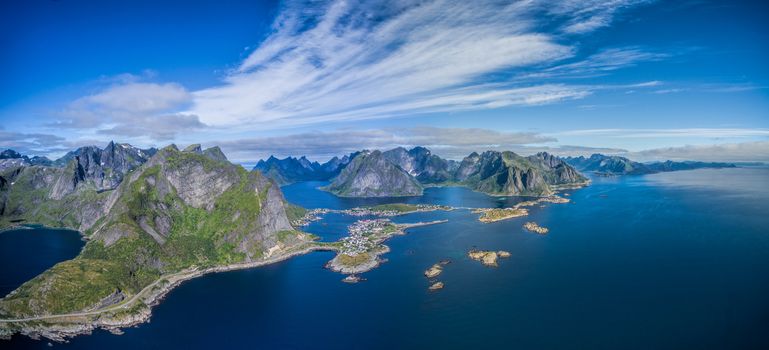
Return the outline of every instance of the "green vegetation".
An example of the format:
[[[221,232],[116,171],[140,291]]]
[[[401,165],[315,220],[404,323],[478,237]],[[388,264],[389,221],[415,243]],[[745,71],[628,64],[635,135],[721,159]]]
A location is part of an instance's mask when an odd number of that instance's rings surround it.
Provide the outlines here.
[[[6,190],[7,200],[4,215],[0,216],[0,228],[11,226],[14,221],[21,220],[53,227],[79,228],[82,217],[90,210],[95,210],[100,207],[99,203],[108,197],[109,192],[98,193],[94,187],[83,187],[76,192],[60,200],[49,199],[49,193],[53,181],[63,170],[39,166],[23,167],[19,173],[12,177],[11,171],[17,171],[18,168],[8,169],[0,175],[6,178],[13,178],[14,184],[12,190]],[[47,182],[50,186],[44,186]]]
[[[294,222],[298,220],[303,218],[306,215],[307,211],[305,208],[296,205],[290,204],[287,203],[285,208],[287,217],[290,222]]]
[[[418,206],[413,204],[397,203],[387,204],[377,205],[369,208],[370,210],[375,211],[393,211],[401,213],[417,211],[419,208]]]
[[[135,294],[165,274],[174,273],[194,266],[203,267],[219,266],[261,258],[268,247],[264,247],[260,214],[272,184],[259,175],[229,163],[212,160],[196,153],[187,153],[167,148],[163,151],[167,162],[138,169],[141,173],[133,182],[126,178],[117,190],[118,198],[109,214],[100,218],[91,230],[85,232],[92,237],[77,258],[59,264],[21,286],[16,293],[0,300],[0,314],[16,317],[77,312],[97,306],[101,300],[118,290],[129,296]],[[13,190],[13,195],[27,198],[14,198],[14,203],[39,206],[27,217],[28,221],[49,225],[78,227],[78,220],[70,213],[86,206],[100,203],[110,194],[82,188],[58,202],[47,199],[47,188],[38,189],[21,187],[24,191]],[[200,164],[206,173],[217,172],[224,179],[234,182],[207,208],[197,208],[185,203],[167,178],[169,174],[180,171],[184,176],[194,176],[201,171],[195,169]],[[277,240],[281,242],[293,242],[299,233],[293,230],[277,231]],[[293,207],[288,210],[293,215],[304,215],[304,208]]]
[[[338,262],[342,265],[347,266],[357,266],[362,264],[370,260],[371,256],[366,252],[354,255],[343,254],[339,254],[336,258]]]
[[[22,285],[13,296],[2,300],[0,309],[4,315],[25,316],[32,316],[44,314],[57,314],[86,309],[94,306],[106,296],[111,294],[118,289],[128,294],[138,291],[137,286],[126,282],[131,281],[128,270],[118,263],[103,260],[83,259],[76,259],[60,263],[38,276]]]
[[[495,208],[493,209],[486,209],[476,210],[475,212],[480,214],[479,221],[486,223],[504,220],[506,219],[524,216],[528,215],[527,209],[521,208]]]

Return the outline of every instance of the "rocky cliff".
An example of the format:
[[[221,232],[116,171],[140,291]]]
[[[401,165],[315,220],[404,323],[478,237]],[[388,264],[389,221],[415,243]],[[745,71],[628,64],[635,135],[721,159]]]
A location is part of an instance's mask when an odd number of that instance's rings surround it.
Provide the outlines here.
[[[524,195],[541,196],[550,194],[559,187],[585,184],[588,180],[572,167],[559,158],[544,152],[524,158],[512,152],[487,151],[482,154],[473,153],[458,162],[443,159],[423,147],[416,147],[410,150],[400,147],[384,152],[366,152],[354,159],[326,189],[340,196],[361,197],[371,197],[417,195],[422,194],[422,185],[460,184],[475,190],[495,195]]]
[[[455,173],[455,180],[475,190],[494,195],[524,195],[539,196],[548,195],[560,186],[576,185],[586,183],[587,179],[570,166],[560,159],[547,153],[541,153],[527,157],[523,157],[511,152],[486,151],[482,154],[473,153],[462,160],[459,167]]]
[[[380,151],[359,153],[325,189],[339,196],[348,197],[382,197],[422,195],[423,186],[409,172],[392,162]]]
[[[404,147],[399,147],[382,153],[385,158],[394,164],[399,166],[422,183],[438,183],[448,181],[452,179],[452,173],[458,166],[455,162],[444,159],[431,153],[431,151],[423,147],[415,147],[408,151]]]
[[[127,174],[114,189],[99,192],[93,187],[78,187],[60,199],[46,198],[63,175],[81,174],[73,164],[92,164],[93,159],[83,153],[76,156],[88,161],[74,159],[64,168],[34,166],[17,168],[14,172],[4,172],[0,187],[9,199],[2,218],[23,218],[35,223],[43,215],[64,215],[60,225],[81,229],[89,239],[80,255],[75,259],[61,263],[23,285],[0,301],[0,315],[17,317],[66,313],[103,307],[106,301],[127,299],[162,276],[194,266],[209,267],[259,260],[276,252],[304,242],[305,235],[293,230],[286,215],[286,205],[279,187],[258,172],[249,172],[222,159],[220,152],[193,147],[180,151],[173,145],[159,151]],[[81,210],[82,206],[92,206],[86,221]],[[40,192],[30,198],[21,192]],[[121,162],[113,158],[113,166]],[[31,198],[37,202],[26,203]]]

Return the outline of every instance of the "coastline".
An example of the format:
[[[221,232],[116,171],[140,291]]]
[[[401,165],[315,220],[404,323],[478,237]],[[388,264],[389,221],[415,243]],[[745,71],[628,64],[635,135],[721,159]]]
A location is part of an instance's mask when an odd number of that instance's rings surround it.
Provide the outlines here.
[[[36,317],[17,319],[0,319],[0,340],[7,340],[17,333],[35,339],[46,338],[58,342],[66,342],[68,338],[79,335],[90,334],[95,330],[100,328],[119,335],[123,332],[119,329],[135,326],[150,320],[152,313],[152,308],[160,303],[169,292],[186,281],[209,274],[260,267],[287,260],[293,257],[310,253],[316,251],[337,251],[335,246],[311,242],[305,242],[287,250],[279,255],[269,257],[263,260],[210,267],[202,269],[194,267],[172,274],[163,276],[145,287],[125,302],[102,309],[91,311],[57,315],[48,315]]]

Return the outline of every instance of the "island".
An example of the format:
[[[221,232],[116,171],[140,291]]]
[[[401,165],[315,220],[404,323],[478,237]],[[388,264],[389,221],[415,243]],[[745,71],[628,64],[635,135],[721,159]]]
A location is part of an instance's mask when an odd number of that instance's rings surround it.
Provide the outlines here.
[[[533,222],[526,222],[523,226],[526,230],[539,234],[547,234],[549,231],[549,229],[544,227],[539,226],[537,223]]]
[[[428,278],[432,278],[436,277],[442,273],[443,269],[442,265],[438,264],[434,264],[424,272],[424,275]]]
[[[514,207],[512,208],[485,208],[475,209],[472,213],[481,214],[478,219],[481,222],[486,223],[490,223],[513,218],[520,217],[528,215],[528,210],[524,208],[518,208]]]
[[[557,204],[570,202],[570,200],[556,195],[549,195],[549,196],[538,198],[534,200],[525,201],[518,203],[511,207],[507,208],[478,208],[473,210],[473,213],[480,214],[478,220],[484,223],[490,223],[528,215],[529,213],[525,207],[530,207],[542,203],[553,203]]]
[[[485,266],[494,267],[498,266],[497,262],[498,258],[508,258],[512,255],[506,251],[494,251],[472,250],[468,251],[468,257],[474,260],[479,261]]]
[[[444,283],[439,281],[440,282],[436,282],[430,285],[428,288],[430,291],[434,291],[439,290],[444,288]]]

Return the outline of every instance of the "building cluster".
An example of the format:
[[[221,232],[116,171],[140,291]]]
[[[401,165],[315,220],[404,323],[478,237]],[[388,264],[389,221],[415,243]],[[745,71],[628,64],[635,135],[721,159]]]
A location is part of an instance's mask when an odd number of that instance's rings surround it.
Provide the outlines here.
[[[305,226],[309,224],[314,221],[320,220],[322,217],[320,216],[332,211],[324,208],[319,209],[315,209],[307,211],[305,215],[301,218],[295,220],[291,222],[291,225],[295,227],[300,227]]]
[[[392,224],[388,219],[375,219],[373,220],[360,220],[349,226],[348,230],[349,234],[348,236],[341,239],[342,245],[342,253],[349,255],[356,255],[367,251],[375,246],[376,244],[372,238],[384,232],[387,227]]]

